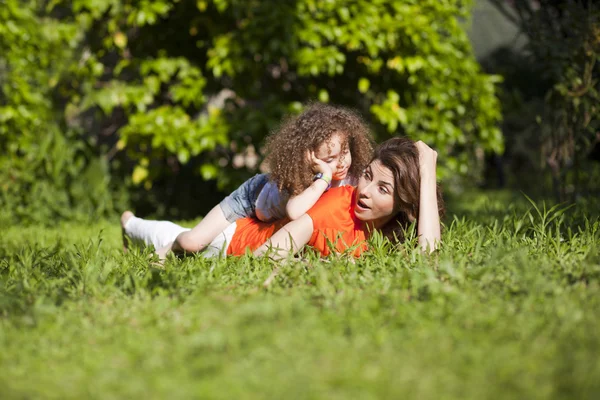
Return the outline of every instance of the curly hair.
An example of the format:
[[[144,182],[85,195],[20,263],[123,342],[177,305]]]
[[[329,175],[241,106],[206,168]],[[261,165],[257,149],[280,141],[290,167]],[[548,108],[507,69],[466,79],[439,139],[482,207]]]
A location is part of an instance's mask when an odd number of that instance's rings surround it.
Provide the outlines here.
[[[419,218],[420,188],[419,154],[414,142],[410,139],[405,137],[394,137],[382,143],[376,149],[372,160],[377,160],[392,172],[394,179],[394,208],[398,210],[396,217],[387,223],[381,230],[384,236],[391,240],[403,242],[405,239],[404,235],[411,223]],[[441,189],[438,184],[436,194],[437,194],[438,212],[441,218],[445,215],[445,209]]]
[[[342,134],[342,149],[348,148],[352,158],[348,173],[349,177],[358,178],[371,159],[373,150],[370,130],[358,113],[343,107],[320,103],[314,103],[309,105],[302,114],[284,119],[278,131],[270,134],[266,141],[266,156],[265,160],[271,174],[271,179],[277,183],[279,190],[284,190],[292,196],[300,193],[312,184],[314,175],[310,164],[306,158],[307,151],[315,151],[324,143],[329,143],[335,134]]]

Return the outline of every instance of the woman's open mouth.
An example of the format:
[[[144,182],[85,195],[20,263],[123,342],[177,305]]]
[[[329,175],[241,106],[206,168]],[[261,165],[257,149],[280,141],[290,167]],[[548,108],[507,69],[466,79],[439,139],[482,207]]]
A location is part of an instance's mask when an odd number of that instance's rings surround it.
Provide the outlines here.
[[[356,204],[356,209],[357,209],[362,212],[362,211],[366,211],[370,209],[370,207],[366,205],[363,201],[359,199]]]

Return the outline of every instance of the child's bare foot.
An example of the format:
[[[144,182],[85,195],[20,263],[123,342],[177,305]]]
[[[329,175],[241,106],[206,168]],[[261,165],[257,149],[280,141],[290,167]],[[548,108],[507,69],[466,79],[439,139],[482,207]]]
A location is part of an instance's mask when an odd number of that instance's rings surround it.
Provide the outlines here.
[[[126,225],[130,218],[132,218],[134,215],[131,211],[127,210],[127,211],[123,212],[121,216],[121,224],[122,232],[123,248],[124,252],[127,252],[128,246],[128,241],[126,237],[125,228]]]

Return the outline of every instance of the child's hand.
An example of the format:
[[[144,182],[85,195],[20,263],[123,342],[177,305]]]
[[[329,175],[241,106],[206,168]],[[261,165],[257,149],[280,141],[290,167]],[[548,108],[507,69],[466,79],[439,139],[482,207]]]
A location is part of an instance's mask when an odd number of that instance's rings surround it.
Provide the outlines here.
[[[316,157],[314,151],[308,151],[307,156],[308,160],[314,173],[321,173],[325,176],[330,178],[333,176],[333,172],[331,168],[328,164],[321,160]]]

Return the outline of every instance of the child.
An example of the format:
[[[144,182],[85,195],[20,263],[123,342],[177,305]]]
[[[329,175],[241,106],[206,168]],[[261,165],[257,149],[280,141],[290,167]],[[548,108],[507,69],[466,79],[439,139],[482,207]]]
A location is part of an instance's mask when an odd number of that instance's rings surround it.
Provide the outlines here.
[[[306,213],[329,188],[354,184],[372,156],[372,148],[369,130],[357,113],[338,106],[316,103],[311,105],[301,115],[285,120],[279,131],[268,137],[266,148],[267,154],[266,161],[272,174],[259,174],[248,180],[211,210],[202,221],[191,230],[175,227],[182,230],[172,243],[161,242],[160,238],[145,238],[146,243],[158,244],[157,253],[163,259],[168,251],[198,252],[202,250],[230,225],[240,218],[253,217],[265,222],[287,218],[294,220]],[[133,214],[127,211],[122,214],[121,223],[126,235]],[[173,237],[165,232],[165,237]]]

